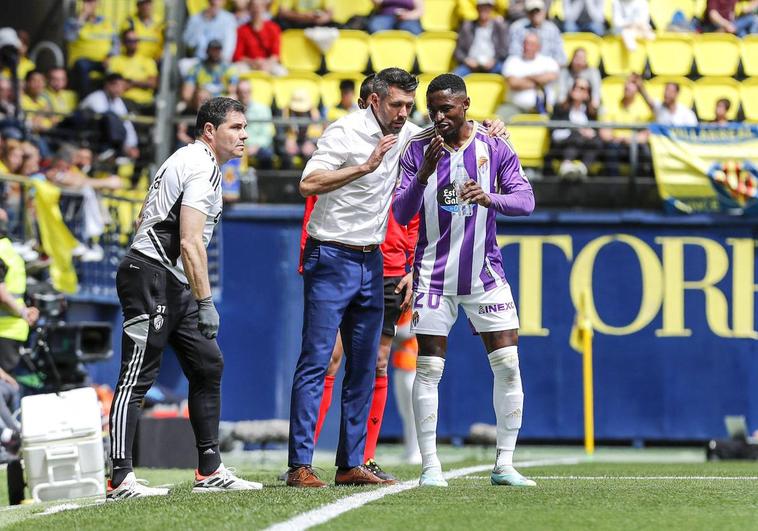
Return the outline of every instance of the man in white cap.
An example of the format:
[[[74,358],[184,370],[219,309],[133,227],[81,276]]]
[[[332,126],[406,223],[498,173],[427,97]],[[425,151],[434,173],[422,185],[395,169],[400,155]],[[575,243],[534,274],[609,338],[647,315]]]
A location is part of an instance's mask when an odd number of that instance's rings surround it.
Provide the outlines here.
[[[514,22],[511,27],[511,37],[508,56],[522,56],[524,38],[528,32],[536,32],[540,38],[542,54],[552,58],[561,66],[566,64],[567,60],[560,31],[554,23],[546,19],[547,14],[544,0],[525,0],[525,6],[527,17]]]

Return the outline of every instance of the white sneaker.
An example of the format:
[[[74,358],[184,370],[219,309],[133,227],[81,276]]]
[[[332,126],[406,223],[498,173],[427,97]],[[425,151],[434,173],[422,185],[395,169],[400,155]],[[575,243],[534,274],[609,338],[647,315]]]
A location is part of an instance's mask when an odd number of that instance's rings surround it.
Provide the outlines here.
[[[117,488],[111,488],[109,479],[106,500],[108,502],[128,499],[137,497],[156,496],[164,496],[169,494],[169,488],[156,488],[147,486],[147,481],[136,479],[134,472],[130,472]]]
[[[195,472],[195,482],[192,491],[193,493],[208,492],[221,492],[247,490],[260,490],[264,486],[260,483],[245,480],[233,475],[234,469],[228,468],[221,464],[217,470],[212,474],[208,476],[201,476],[197,470]]]
[[[527,478],[522,475],[512,466],[496,466],[491,473],[491,485],[501,485],[521,487],[531,487],[536,486],[536,482]]]
[[[419,480],[419,486],[446,487],[449,485],[443,476],[440,469],[433,468],[431,469],[423,470]]]

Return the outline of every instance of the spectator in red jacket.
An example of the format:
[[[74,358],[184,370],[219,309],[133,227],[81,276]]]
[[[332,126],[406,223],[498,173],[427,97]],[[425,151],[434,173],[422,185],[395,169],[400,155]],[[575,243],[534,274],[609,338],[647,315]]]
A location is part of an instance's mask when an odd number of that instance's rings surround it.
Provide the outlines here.
[[[241,64],[252,70],[264,71],[274,75],[283,75],[287,73],[280,63],[281,30],[279,26],[268,17],[268,4],[266,0],[253,0],[250,5],[250,20],[247,24],[240,26],[237,31],[237,43],[233,58],[236,63]]]

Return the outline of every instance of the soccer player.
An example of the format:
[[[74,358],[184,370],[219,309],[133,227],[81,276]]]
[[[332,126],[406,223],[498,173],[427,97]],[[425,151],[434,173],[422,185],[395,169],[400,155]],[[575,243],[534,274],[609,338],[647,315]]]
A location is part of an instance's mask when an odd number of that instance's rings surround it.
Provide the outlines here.
[[[494,375],[493,399],[497,423],[497,456],[490,482],[497,485],[530,486],[536,484],[515,471],[512,460],[523,411],[523,396],[518,355],[518,319],[511,292],[503,271],[501,252],[496,241],[496,213],[514,216],[530,215],[534,208],[533,192],[514,151],[506,141],[488,136],[481,125],[465,118],[470,102],[463,79],[453,74],[443,74],[432,80],[427,89],[428,110],[433,125],[412,138],[401,157],[401,182],[396,192],[393,209],[397,222],[406,223],[419,211],[421,219],[414,265],[414,295],[412,327],[420,346],[412,397],[419,445],[422,456],[422,471],[419,484],[423,486],[446,486],[436,448],[436,433],[438,406],[438,385],[443,372],[447,350],[447,336],[456,319],[460,304],[481,337]],[[463,170],[470,178],[458,192],[452,177]],[[460,206],[470,204],[473,214],[466,218]]]
[[[168,343],[172,346],[189,382],[189,415],[196,441],[199,463],[192,492],[216,492],[261,489],[263,485],[236,477],[221,461],[218,438],[223,360],[216,338],[219,327],[219,315],[212,300],[206,250],[222,211],[221,174],[219,167],[232,158],[239,158],[245,153],[246,125],[244,106],[234,99],[219,97],[202,104],[197,116],[195,142],[176,151],[159,169],[145,199],[134,241],[119,267],[116,280],[119,299],[123,310],[122,361],[110,416],[111,456],[113,469],[107,492],[107,501],[168,494],[168,489],[148,487],[138,482],[132,469],[132,447],[143,398],[157,376],[163,350]]]

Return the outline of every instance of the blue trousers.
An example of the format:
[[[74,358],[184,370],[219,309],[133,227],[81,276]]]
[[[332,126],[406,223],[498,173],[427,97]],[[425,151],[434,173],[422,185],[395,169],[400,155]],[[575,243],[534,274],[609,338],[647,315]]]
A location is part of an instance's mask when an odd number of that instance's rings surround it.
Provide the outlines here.
[[[325,375],[335,342],[338,329],[341,333],[346,362],[341,398],[341,415],[339,441],[336,456],[336,465],[341,468],[351,468],[362,464],[366,435],[366,427],[375,379],[375,368],[383,317],[383,258],[379,249],[366,253],[325,244],[315,245],[310,238],[305,250],[303,267],[304,287],[304,311],[301,354],[298,361],[293,379],[290,414],[289,452],[288,463],[290,467],[311,465],[314,449],[314,435]]]

